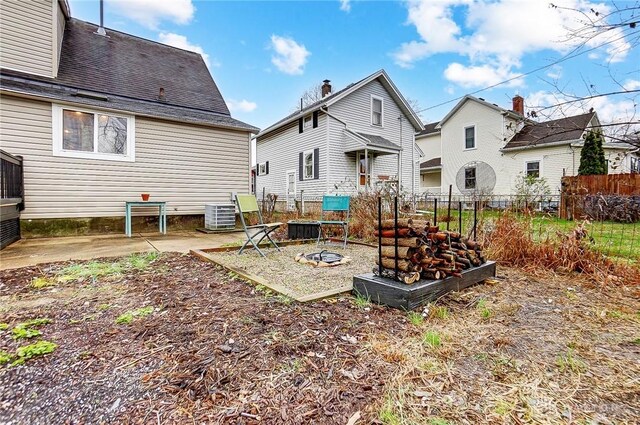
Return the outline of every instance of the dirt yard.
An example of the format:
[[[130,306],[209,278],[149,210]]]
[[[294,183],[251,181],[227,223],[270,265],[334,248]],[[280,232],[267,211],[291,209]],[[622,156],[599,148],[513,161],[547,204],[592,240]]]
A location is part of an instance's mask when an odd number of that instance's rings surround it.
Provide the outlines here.
[[[638,288],[601,288],[567,276],[536,277],[500,267],[498,280],[446,296],[422,312],[404,312],[383,308],[349,296],[306,304],[263,292],[198,259],[167,253],[159,258],[133,258],[76,264],[60,263],[0,272],[0,358],[0,424],[111,423],[345,424],[359,412],[362,417],[355,424],[574,423],[638,423],[640,412],[640,297]],[[18,349],[42,341],[36,348]]]

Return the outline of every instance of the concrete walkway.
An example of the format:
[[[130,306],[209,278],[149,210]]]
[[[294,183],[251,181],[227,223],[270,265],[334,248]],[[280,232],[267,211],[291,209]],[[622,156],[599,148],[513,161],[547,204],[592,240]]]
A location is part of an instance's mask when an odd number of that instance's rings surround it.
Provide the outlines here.
[[[243,232],[208,234],[184,231],[185,232],[171,232],[166,235],[156,233],[144,234],[135,234],[130,238],[119,235],[110,235],[23,239],[7,247],[0,252],[0,270],[16,268],[57,261],[76,260],[85,260],[95,258],[129,255],[133,253],[154,251],[163,252],[187,252],[191,249],[200,249],[217,247],[240,242],[244,240],[245,236]]]

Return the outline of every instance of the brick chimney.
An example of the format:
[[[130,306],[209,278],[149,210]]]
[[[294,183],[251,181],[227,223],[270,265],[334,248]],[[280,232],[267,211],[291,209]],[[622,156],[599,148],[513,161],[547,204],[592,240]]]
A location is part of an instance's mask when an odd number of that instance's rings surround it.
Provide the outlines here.
[[[331,94],[332,86],[328,83],[330,83],[330,80],[323,80],[323,84],[321,88],[321,93],[323,98]]]
[[[524,98],[519,95],[515,95],[512,99],[512,110],[517,113],[524,116]]]

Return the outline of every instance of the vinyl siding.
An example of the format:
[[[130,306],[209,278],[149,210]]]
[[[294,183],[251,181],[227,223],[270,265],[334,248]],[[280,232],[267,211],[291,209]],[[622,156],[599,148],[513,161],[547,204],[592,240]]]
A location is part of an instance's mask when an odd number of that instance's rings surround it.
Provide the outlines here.
[[[57,66],[54,62],[56,44],[56,38],[54,30],[54,12],[57,2],[56,0],[1,0],[0,5],[0,67],[12,69],[24,72],[54,77]]]
[[[56,31],[54,34],[55,38],[55,50],[53,53],[53,74],[57,75],[58,70],[62,44],[66,21],[65,17],[58,1],[54,1],[54,5],[55,9],[56,17],[55,27]]]
[[[140,117],[136,117],[135,162],[117,162],[104,160],[54,157],[52,151],[51,103],[30,100],[3,95],[0,99],[0,148],[12,154],[24,156],[25,190],[26,208],[21,218],[50,218],[123,216],[125,200],[140,200],[140,193],[151,193],[151,199],[167,201],[168,215],[204,214],[204,203],[228,203],[232,192],[249,192],[249,135],[245,132],[218,129],[202,126],[189,125]]]
[[[325,114],[319,114],[317,127],[305,129],[303,133],[299,133],[298,122],[297,120],[272,133],[260,138],[256,144],[256,160],[257,164],[269,161],[269,174],[256,176],[256,192],[258,199],[262,197],[263,188],[266,194],[278,194],[278,200],[285,201],[286,195],[287,171],[296,171],[296,196],[300,197],[300,191],[304,190],[305,199],[319,198],[325,193],[327,164],[326,133],[327,118]],[[316,148],[319,148],[319,179],[299,181],[299,153]]]
[[[386,89],[378,80],[374,80],[330,106],[329,112],[346,123],[350,130],[362,133],[378,135],[402,147],[402,190],[410,193],[412,189],[412,160],[417,163],[419,159],[417,153],[412,154],[414,150],[414,137],[415,129],[405,116]],[[354,154],[346,154],[343,139],[341,135],[345,126],[335,120],[331,120],[330,136],[331,164],[329,188],[339,185],[350,186],[349,181],[356,185],[356,166]],[[378,155],[374,160],[372,166],[372,181],[379,175],[397,176],[397,155]],[[371,95],[383,98],[383,127],[375,126],[371,124]],[[413,180],[416,193],[419,187],[419,167],[413,166]],[[402,121],[397,118],[403,117]]]
[[[441,157],[442,155],[441,138],[440,133],[435,133],[429,135],[416,138],[416,143],[424,153],[422,161],[426,161],[437,157]]]

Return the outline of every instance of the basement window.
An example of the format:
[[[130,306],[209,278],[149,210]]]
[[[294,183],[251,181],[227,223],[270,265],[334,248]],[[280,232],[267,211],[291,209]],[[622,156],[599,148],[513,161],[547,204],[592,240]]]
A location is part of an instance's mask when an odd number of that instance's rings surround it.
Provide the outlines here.
[[[134,118],[123,114],[63,107],[59,105],[53,105],[52,112],[53,134],[53,155],[79,158],[134,162]]]

